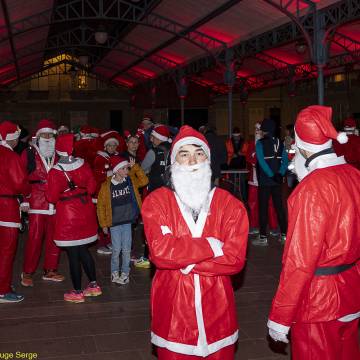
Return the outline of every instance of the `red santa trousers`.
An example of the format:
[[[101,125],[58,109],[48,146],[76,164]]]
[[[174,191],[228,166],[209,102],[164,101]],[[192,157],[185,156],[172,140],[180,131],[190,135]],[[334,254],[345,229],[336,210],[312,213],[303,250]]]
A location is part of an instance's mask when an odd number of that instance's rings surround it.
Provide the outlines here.
[[[248,191],[248,204],[250,212],[249,217],[249,224],[250,228],[259,228],[258,203],[258,187],[249,184]],[[277,229],[278,225],[276,214],[272,201],[272,198],[270,197],[268,213],[269,225],[269,229],[273,230]]]
[[[198,359],[213,360],[234,360],[235,345],[231,345],[221,349],[215,353],[212,354],[205,357],[189,355],[185,355],[167,350],[169,349],[157,347],[158,360],[194,360]]]
[[[60,253],[60,248],[55,245],[54,240],[55,215],[35,214],[29,214],[29,235],[25,246],[25,250],[23,271],[30,274],[34,273],[38,266],[41,254],[43,239],[45,242],[45,251],[44,264],[43,268],[46,270],[57,270]]]
[[[0,226],[0,294],[5,294],[11,291],[12,272],[14,259],[16,251],[18,235],[18,228],[13,228]]]
[[[350,322],[343,322],[336,320],[326,322],[314,323],[295,323],[291,329],[291,337],[292,359],[295,360],[351,360],[360,359],[360,353],[358,339],[358,330],[359,318]]]

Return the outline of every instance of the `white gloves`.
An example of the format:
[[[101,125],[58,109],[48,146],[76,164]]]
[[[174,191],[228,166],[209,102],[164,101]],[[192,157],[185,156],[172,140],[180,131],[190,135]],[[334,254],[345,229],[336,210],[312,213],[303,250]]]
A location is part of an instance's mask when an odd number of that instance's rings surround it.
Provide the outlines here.
[[[269,329],[269,335],[275,342],[280,341],[285,343],[289,343],[289,341],[287,337],[290,327],[280,324],[270,320],[269,319],[267,325]]]

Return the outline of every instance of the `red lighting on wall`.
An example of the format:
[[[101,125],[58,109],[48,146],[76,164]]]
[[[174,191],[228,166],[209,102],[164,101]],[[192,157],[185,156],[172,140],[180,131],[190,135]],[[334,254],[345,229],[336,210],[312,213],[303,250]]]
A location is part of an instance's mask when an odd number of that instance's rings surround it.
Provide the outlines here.
[[[136,66],[131,69],[147,77],[152,78],[156,77],[156,73],[150,70],[139,66]]]
[[[10,72],[15,70],[15,66],[13,64],[9,64],[9,65],[4,66],[0,68],[0,75],[5,73]]]
[[[223,31],[211,28],[206,26],[203,26],[198,29],[198,30],[203,33],[216,39],[217,40],[227,43],[227,44],[232,42],[237,39],[238,35],[234,35],[227,33],[223,32]]]
[[[119,77],[117,77],[113,80],[114,82],[127,87],[133,87],[134,85],[134,83],[126,79]]]
[[[177,64],[181,64],[187,60],[185,57],[175,54],[166,52],[164,51],[159,51],[157,54],[176,63]]]
[[[3,81],[0,82],[1,85],[6,85],[16,80],[18,78],[15,76],[13,77],[12,77]]]

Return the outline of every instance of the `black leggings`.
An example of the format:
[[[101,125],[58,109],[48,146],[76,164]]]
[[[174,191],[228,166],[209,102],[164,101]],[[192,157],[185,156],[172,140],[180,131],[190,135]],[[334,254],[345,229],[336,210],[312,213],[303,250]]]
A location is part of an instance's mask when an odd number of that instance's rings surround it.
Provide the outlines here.
[[[89,251],[88,244],[83,245],[69,247],[65,247],[68,257],[69,261],[70,271],[73,286],[75,290],[81,290],[81,279],[82,275],[81,264],[90,282],[96,281],[95,263],[92,256]]]

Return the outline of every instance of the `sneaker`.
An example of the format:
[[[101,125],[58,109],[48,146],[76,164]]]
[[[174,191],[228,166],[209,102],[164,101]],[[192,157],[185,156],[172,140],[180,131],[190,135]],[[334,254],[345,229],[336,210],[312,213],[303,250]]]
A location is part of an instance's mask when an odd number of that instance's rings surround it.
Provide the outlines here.
[[[124,285],[129,283],[129,274],[128,274],[122,272],[118,282],[119,284]]]
[[[21,275],[21,285],[25,287],[33,287],[34,285],[32,277],[32,275],[27,273],[22,272]]]
[[[96,282],[91,282],[83,292],[83,295],[86,297],[93,297],[98,296],[102,294],[102,290],[101,290],[100,286],[98,286]]]
[[[139,259],[134,262],[134,266],[138,268],[142,268],[149,269],[151,267],[151,263],[150,262],[147,258],[141,257]]]
[[[280,236],[279,241],[283,246],[285,244],[286,240],[286,234],[281,234],[281,238]]]
[[[119,272],[117,271],[113,272],[112,271],[111,278],[111,282],[115,283],[119,283]]]
[[[255,235],[259,233],[259,229],[257,228],[250,228],[249,233],[249,235]]]
[[[8,292],[10,293],[2,294],[0,296],[0,303],[14,303],[21,302],[23,299],[24,301],[24,296],[16,293],[14,292]]]
[[[65,277],[57,272],[58,271],[52,270],[45,270],[43,275],[42,278],[43,280],[56,282],[60,282],[64,281]]]
[[[105,246],[101,246],[103,247],[99,247],[97,250],[98,255],[99,254],[106,255],[110,255],[112,254],[112,250],[109,247]]]
[[[82,303],[85,301],[83,292],[81,291],[72,290],[64,294],[64,300],[68,302],[78,303]]]
[[[111,252],[112,250],[112,244],[110,243],[105,246],[108,248]]]
[[[266,236],[260,235],[258,238],[252,241],[252,244],[256,246],[268,246],[268,240]]]

